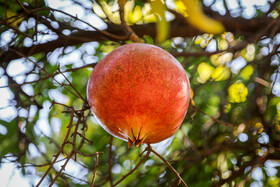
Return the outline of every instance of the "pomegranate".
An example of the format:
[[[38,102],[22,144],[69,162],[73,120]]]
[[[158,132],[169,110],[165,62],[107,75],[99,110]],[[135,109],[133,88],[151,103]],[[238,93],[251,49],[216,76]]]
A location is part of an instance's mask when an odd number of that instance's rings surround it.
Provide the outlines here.
[[[97,64],[92,73],[89,80],[87,90],[87,96],[91,109],[101,126],[112,135],[128,142],[129,148],[134,143],[136,147],[143,143],[156,143],[165,140],[174,134],[180,126],[184,118],[188,108],[190,97],[190,84],[186,72],[179,62],[170,54],[161,48],[147,44],[134,43],[121,46],[115,49],[107,55]]]

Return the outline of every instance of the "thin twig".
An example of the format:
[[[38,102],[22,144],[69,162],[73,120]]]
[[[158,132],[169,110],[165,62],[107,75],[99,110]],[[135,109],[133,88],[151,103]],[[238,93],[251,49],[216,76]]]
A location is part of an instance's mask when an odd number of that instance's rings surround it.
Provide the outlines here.
[[[234,125],[233,124],[221,121],[211,116],[206,113],[201,109],[194,105],[192,106],[197,110],[210,118],[214,121],[221,124],[228,126],[232,128],[234,128]]]
[[[96,161],[93,175],[92,181],[90,187],[93,187],[94,185],[95,180],[97,172],[99,159],[99,152],[97,152],[96,155]]]
[[[141,41],[137,34],[132,30],[130,26],[128,26],[124,18],[124,6],[126,1],[124,0],[120,0],[118,1],[119,7],[119,11],[121,22],[124,27],[127,31],[129,35],[131,40],[138,43],[141,43]]]
[[[88,186],[89,184],[89,182],[80,178],[78,178],[74,176],[67,173],[64,173],[62,174],[73,179],[78,180],[87,184]]]
[[[226,9],[226,15],[230,15],[230,12],[228,7],[227,4],[226,0],[223,0],[223,4],[225,9]]]
[[[114,186],[118,185],[120,183],[126,178],[130,175],[144,162],[149,156],[151,152],[151,150],[146,148],[146,151],[148,151],[144,158],[135,166],[136,167],[131,170],[118,181],[112,186]]]
[[[7,0],[5,0],[5,20],[7,20]]]
[[[42,77],[36,80],[32,81],[24,82],[20,84],[16,83],[17,84],[12,84],[4,86],[1,86],[0,88],[14,87],[21,86],[27,84],[38,83],[36,82],[42,81],[47,79],[52,78],[59,74],[60,74],[60,72],[56,72],[52,74],[44,77]],[[74,72],[81,69],[86,68],[92,67],[92,68],[98,63],[90,63],[92,64],[88,64],[80,67],[69,69],[66,70],[61,73]]]
[[[53,185],[58,177],[58,175],[59,177],[61,173],[65,168],[67,164],[71,158],[74,153],[73,149],[69,155],[68,155],[67,159],[63,165],[58,173],[52,181],[50,185],[48,186],[51,187]]]
[[[71,129],[73,124],[74,114],[74,109],[75,108],[71,107],[72,111],[71,109],[72,113],[71,111],[71,119],[69,123],[68,130],[63,142],[62,146],[60,147],[59,151],[56,155],[53,161],[45,173],[36,186],[37,187],[39,187],[42,182],[49,172],[58,158],[59,156],[62,152],[70,135]]]
[[[16,0],[18,4],[19,4],[26,14],[29,14],[29,12],[23,5],[19,0]]]
[[[113,166],[112,159],[112,150],[113,140],[113,136],[110,137],[109,152],[109,157],[108,161],[109,169],[109,177],[110,185],[113,186],[113,185],[112,170],[111,172],[112,168],[112,164]]]
[[[103,154],[103,152],[98,152],[90,154],[87,154],[83,152],[81,152],[77,150],[75,150],[75,152],[85,157],[89,157],[96,156],[98,154]]]
[[[41,70],[43,71],[50,76],[52,76],[49,72],[47,72],[44,68],[40,66],[35,62],[27,56],[17,51],[13,50],[14,52],[20,56],[21,56],[25,58],[31,62]],[[79,96],[66,87],[65,88],[65,84],[59,82],[53,77],[53,80],[57,83],[62,86],[68,91],[74,95],[74,96],[79,97]],[[11,48],[10,50],[12,50]]]
[[[58,71],[62,76],[63,74],[63,76],[69,84],[75,91],[82,100],[86,103],[87,103],[86,99],[84,99],[81,95],[69,80],[64,74],[65,73],[61,72],[60,67],[60,63],[58,66]]]
[[[42,167],[46,166],[51,165],[51,163],[39,164],[27,163],[26,161],[25,165],[21,165],[17,166],[20,168],[25,167]],[[62,158],[64,159],[57,160],[56,163],[60,162],[66,159],[67,158]]]
[[[128,36],[119,36],[108,32],[103,30],[101,30],[87,22],[78,18],[77,17],[67,13],[61,10],[56,9],[48,7],[46,8],[38,8],[37,11],[44,10],[49,10],[59,12],[68,16],[74,19],[75,20],[77,20],[89,26],[99,32],[106,36],[108,36],[108,37],[120,40],[127,40],[128,38]],[[35,9],[34,11],[36,11]]]
[[[85,137],[85,135],[84,135],[79,132],[77,132],[77,136],[78,134],[79,136],[90,144],[91,144],[92,146],[93,142]]]
[[[76,162],[76,138],[79,125],[81,121],[81,116],[78,116],[78,121],[76,122],[76,126],[74,131],[72,135],[70,136],[73,136],[73,142],[69,142],[69,141],[64,142],[65,144],[69,143],[72,144],[72,150],[70,154],[68,156],[66,161],[63,166],[62,166],[60,170],[52,181],[50,185],[51,186],[52,186],[60,175],[61,173],[65,168],[68,162],[74,154],[74,159]],[[74,115],[71,117],[74,118]]]
[[[34,37],[35,35],[35,41],[38,41],[38,28],[39,18],[39,14],[36,15],[36,20],[35,31],[33,35]],[[36,5],[36,8],[40,7],[39,6],[39,1],[37,0],[35,1]]]
[[[77,161],[76,158],[76,151],[75,153],[76,147],[76,138],[79,125],[81,122],[81,116],[79,116],[78,119],[78,121],[77,121],[75,129],[73,135],[72,133],[73,139],[73,145],[71,146],[73,146],[72,150],[74,150],[74,160]]]
[[[101,30],[87,22],[78,18],[78,17],[72,15],[61,10],[56,9],[48,7],[43,7],[45,8],[38,8],[31,10],[28,11],[29,14],[41,11],[50,10],[48,11],[58,12],[68,16],[77,21],[79,21],[87,25],[97,31],[104,35],[114,39],[121,40],[125,40],[129,39],[129,36],[119,36],[108,32],[103,30]],[[21,13],[6,19],[2,21],[3,20],[0,20],[0,24],[4,24],[5,23],[10,19],[14,17],[16,17],[20,15],[25,16],[25,13]]]
[[[171,165],[171,164],[158,153],[154,150],[152,148],[149,144],[148,146],[148,150],[152,152],[156,155],[170,168],[176,175],[179,179],[180,180],[179,183],[182,182],[182,183],[185,187],[189,187],[187,185],[180,175]]]

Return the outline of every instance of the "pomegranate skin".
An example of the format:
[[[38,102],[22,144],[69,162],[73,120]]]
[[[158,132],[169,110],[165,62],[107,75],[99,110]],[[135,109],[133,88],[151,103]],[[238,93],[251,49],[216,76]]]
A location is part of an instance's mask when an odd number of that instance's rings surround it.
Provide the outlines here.
[[[130,148],[133,142],[137,148],[139,144],[146,143],[148,144],[160,142],[172,136],[180,126],[186,114],[188,108],[190,97],[190,87],[189,80],[185,71],[181,65],[174,57],[164,50],[158,47],[147,44],[134,43],[121,46],[117,48],[104,57],[95,67],[88,82],[87,93],[88,101],[92,111],[100,124],[104,129],[112,135],[128,142]]]

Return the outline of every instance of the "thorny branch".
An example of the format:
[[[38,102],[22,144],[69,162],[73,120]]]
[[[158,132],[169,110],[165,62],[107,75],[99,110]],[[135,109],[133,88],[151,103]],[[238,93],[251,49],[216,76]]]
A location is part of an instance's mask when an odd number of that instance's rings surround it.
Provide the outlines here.
[[[61,153],[63,153],[64,148],[66,144],[71,144],[72,146],[72,150],[68,156],[65,162],[62,166],[58,173],[57,173],[55,177],[52,181],[50,185],[51,186],[54,184],[57,179],[61,174],[64,169],[65,169],[67,164],[73,156],[75,156],[74,159],[76,162],[76,155],[77,153],[85,157],[91,157],[94,155],[96,155],[96,163],[95,167],[94,176],[92,183],[93,185],[97,170],[99,154],[102,154],[102,152],[97,152],[93,154],[87,154],[79,151],[80,147],[78,149],[76,148],[77,136],[78,134],[81,138],[82,137],[82,141],[84,141],[84,139],[78,131],[78,128],[82,121],[83,115],[78,115],[78,121],[76,122],[74,131],[72,135],[71,134],[72,127],[74,126],[73,121],[75,114],[79,114],[73,107],[69,107],[71,108],[71,119],[69,123],[68,130],[65,137],[62,145],[60,148],[58,153],[56,154],[54,159],[45,173],[41,179],[36,186],[40,186],[42,182],[46,176],[52,168],[55,163],[57,163],[57,159],[58,159]],[[73,139],[73,141],[68,140],[71,136]],[[52,103],[55,104],[57,104],[57,102]]]
[[[59,156],[63,151],[65,144],[66,146],[66,142],[67,142],[70,135],[71,129],[73,124],[74,114],[74,109],[75,108],[71,107],[71,120],[70,120],[67,133],[65,137],[62,145],[59,151],[56,155],[52,163],[47,170],[36,186],[36,187],[40,186],[40,185],[49,172],[52,168],[54,164],[57,160]]]

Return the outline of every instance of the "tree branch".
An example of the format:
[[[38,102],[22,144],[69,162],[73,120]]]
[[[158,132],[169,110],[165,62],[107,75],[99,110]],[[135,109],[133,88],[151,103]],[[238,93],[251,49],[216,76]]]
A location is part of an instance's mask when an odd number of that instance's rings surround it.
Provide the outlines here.
[[[92,31],[78,30],[80,31],[71,34],[67,36],[64,35],[55,40],[42,44],[35,45],[30,47],[26,47],[12,48],[15,50],[23,54],[28,56],[33,55],[39,53],[45,53],[53,51],[57,48],[69,46],[73,46],[78,45],[85,43],[94,41],[101,42],[109,39],[111,40],[113,39],[97,31]],[[218,20],[222,22],[225,27],[227,31],[234,33],[242,34],[246,37],[251,37],[257,35],[261,29],[265,28],[268,24],[275,19],[264,17],[266,18],[254,18],[249,20],[242,18],[233,18],[229,16],[213,16],[213,18]],[[177,20],[170,22],[170,38],[177,37],[191,37],[196,36],[203,33],[197,29],[183,20]],[[154,23],[148,23],[150,24],[134,25],[130,27],[139,37],[143,37],[144,35],[148,35],[155,38],[156,34],[156,28]],[[0,51],[0,64],[4,65],[12,60],[20,58],[20,56],[9,50],[4,52],[2,48]],[[108,24],[108,28],[104,31],[116,35],[123,35],[124,33],[122,25]],[[280,32],[279,26],[275,32]],[[269,33],[267,29],[266,33],[262,33],[265,35]],[[116,39],[115,39],[115,41],[121,41]]]

